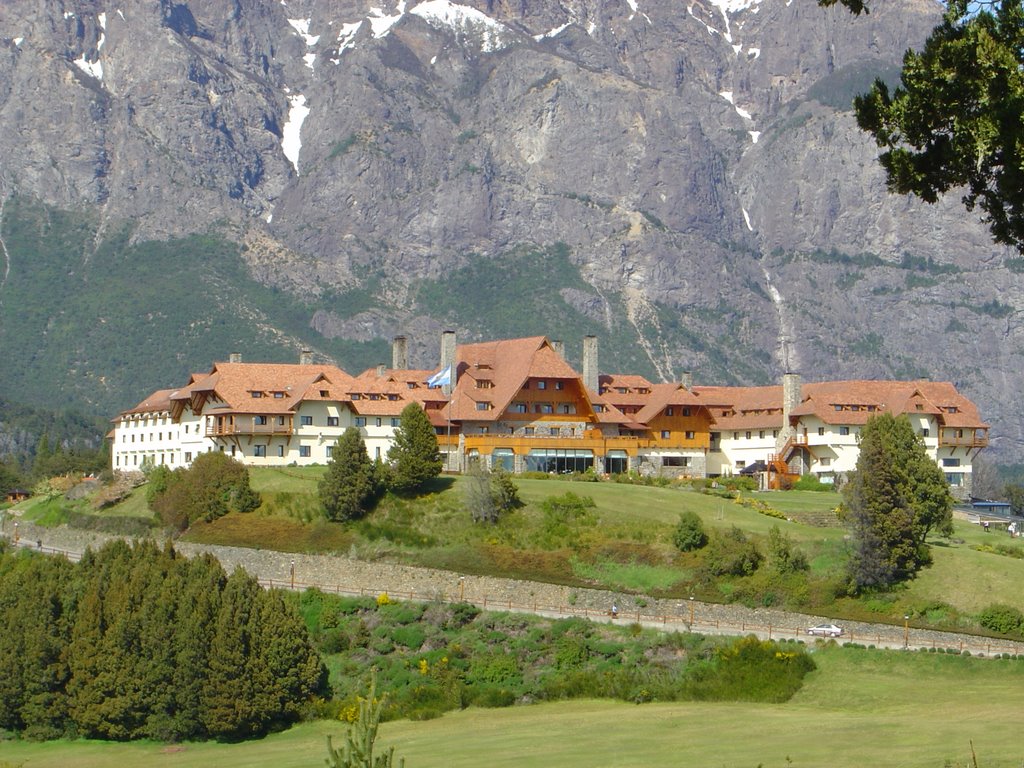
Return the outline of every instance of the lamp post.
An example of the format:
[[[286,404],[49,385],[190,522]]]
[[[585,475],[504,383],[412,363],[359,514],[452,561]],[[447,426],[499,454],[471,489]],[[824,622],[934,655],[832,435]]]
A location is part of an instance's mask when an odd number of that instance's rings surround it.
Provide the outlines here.
[[[692,628],[694,621],[694,598],[691,594],[689,597],[689,614],[690,612],[689,623]]]
[[[459,601],[461,602],[463,601],[464,593],[465,577],[460,575],[459,580]]]
[[[294,590],[295,586],[295,562],[293,558],[290,563],[290,577],[291,589]]]
[[[909,615],[905,613],[904,619],[905,623],[904,630],[904,649],[909,649]]]
[[[17,544],[19,540],[18,522],[15,520],[14,525],[13,538],[14,544]]]

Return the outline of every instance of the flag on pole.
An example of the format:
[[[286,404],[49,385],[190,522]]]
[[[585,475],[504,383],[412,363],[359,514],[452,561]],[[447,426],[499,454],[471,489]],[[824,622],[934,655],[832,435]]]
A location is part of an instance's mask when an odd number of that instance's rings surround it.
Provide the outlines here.
[[[452,365],[449,366],[434,374],[428,378],[426,383],[430,387],[440,387],[452,384]]]

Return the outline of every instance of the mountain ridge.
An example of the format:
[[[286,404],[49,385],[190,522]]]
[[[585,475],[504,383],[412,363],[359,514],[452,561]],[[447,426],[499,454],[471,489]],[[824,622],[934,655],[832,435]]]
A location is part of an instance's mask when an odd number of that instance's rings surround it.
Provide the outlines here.
[[[887,194],[871,141],[855,127],[847,96],[896,71],[904,48],[921,43],[941,13],[931,2],[879,3],[863,18],[798,0],[751,3],[587,2],[330,2],[307,0],[65,2],[60,8],[15,0],[0,9],[0,193],[65,211],[87,211],[96,223],[71,250],[84,272],[104,242],[130,223],[119,254],[214,232],[246,265],[248,309],[234,338],[268,354],[310,345],[351,368],[383,361],[391,335],[408,334],[413,364],[433,365],[439,329],[453,326],[467,340],[529,333],[602,335],[608,364],[671,380],[689,369],[700,383],[770,383],[792,368],[809,378],[930,377],[953,379],[992,420],[995,451],[1009,456],[1024,443],[1024,417],[1014,407],[1024,349],[1018,324],[1022,279],[1011,258],[953,198],[933,206]],[[69,401],[124,408],[132,382],[154,382],[110,356],[90,376],[117,382],[100,397],[83,384],[51,382]],[[172,350],[190,322],[168,310],[166,350],[182,370],[207,367],[216,351],[202,345]],[[127,328],[122,339],[137,369],[158,334]],[[49,341],[10,310],[0,336],[29,335],[44,349]],[[6,261],[14,276],[0,287],[6,313],[26,250]],[[96,312],[62,318],[88,332]],[[189,303],[186,311],[204,322],[219,312]],[[168,280],[188,280],[165,254]],[[521,309],[504,308],[500,281]],[[54,349],[33,365],[61,365]],[[25,386],[0,374],[0,389]],[[47,278],[66,285],[70,277],[55,270]],[[3,233],[19,228],[7,210]],[[456,285],[462,300],[440,300]],[[527,264],[541,279],[516,274]]]

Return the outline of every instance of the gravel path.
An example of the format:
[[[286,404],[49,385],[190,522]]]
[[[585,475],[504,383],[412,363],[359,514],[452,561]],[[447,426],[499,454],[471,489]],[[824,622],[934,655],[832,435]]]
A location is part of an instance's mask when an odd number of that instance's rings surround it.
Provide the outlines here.
[[[831,618],[776,610],[684,600],[661,600],[602,590],[577,588],[495,577],[467,575],[388,562],[358,560],[340,556],[295,554],[265,550],[176,542],[176,548],[190,557],[203,552],[213,554],[229,572],[240,566],[266,586],[301,589],[315,586],[325,591],[343,594],[376,596],[384,592],[394,599],[467,601],[486,609],[534,613],[547,616],[581,616],[599,621],[636,622],[650,627],[715,634],[754,634],[767,639],[808,639],[806,627],[830,622]],[[988,656],[1000,653],[1024,654],[1024,643],[1007,640],[988,640],[977,636],[897,626],[846,621],[842,641],[891,648],[931,648],[954,649]],[[115,536],[65,527],[43,528],[18,520],[17,533],[8,518],[0,530],[9,541],[17,537],[19,545],[76,558],[88,547],[98,547]],[[610,615],[613,604],[619,609],[617,619]]]

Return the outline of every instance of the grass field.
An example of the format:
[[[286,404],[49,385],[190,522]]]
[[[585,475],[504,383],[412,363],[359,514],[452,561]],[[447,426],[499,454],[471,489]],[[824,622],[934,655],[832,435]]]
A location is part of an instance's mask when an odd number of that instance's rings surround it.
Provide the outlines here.
[[[636,705],[590,700],[499,709],[470,709],[427,722],[401,721],[382,725],[377,747],[394,745],[408,768],[475,768],[481,764],[501,768],[557,765],[566,768],[665,766],[710,766],[716,768],[864,767],[938,768],[971,765],[971,740],[982,768],[1018,768],[1024,761],[1024,745],[1018,736],[1018,713],[1024,706],[1024,661],[982,660],[948,656],[823,647],[814,654],[819,668],[790,703],[779,705],[685,703]],[[344,726],[324,721],[302,725],[259,741],[234,745],[103,744],[94,742],[0,743],[0,761],[32,768],[140,765],[188,768],[213,765],[223,768],[272,766],[279,768],[323,765],[326,734],[340,738]]]

